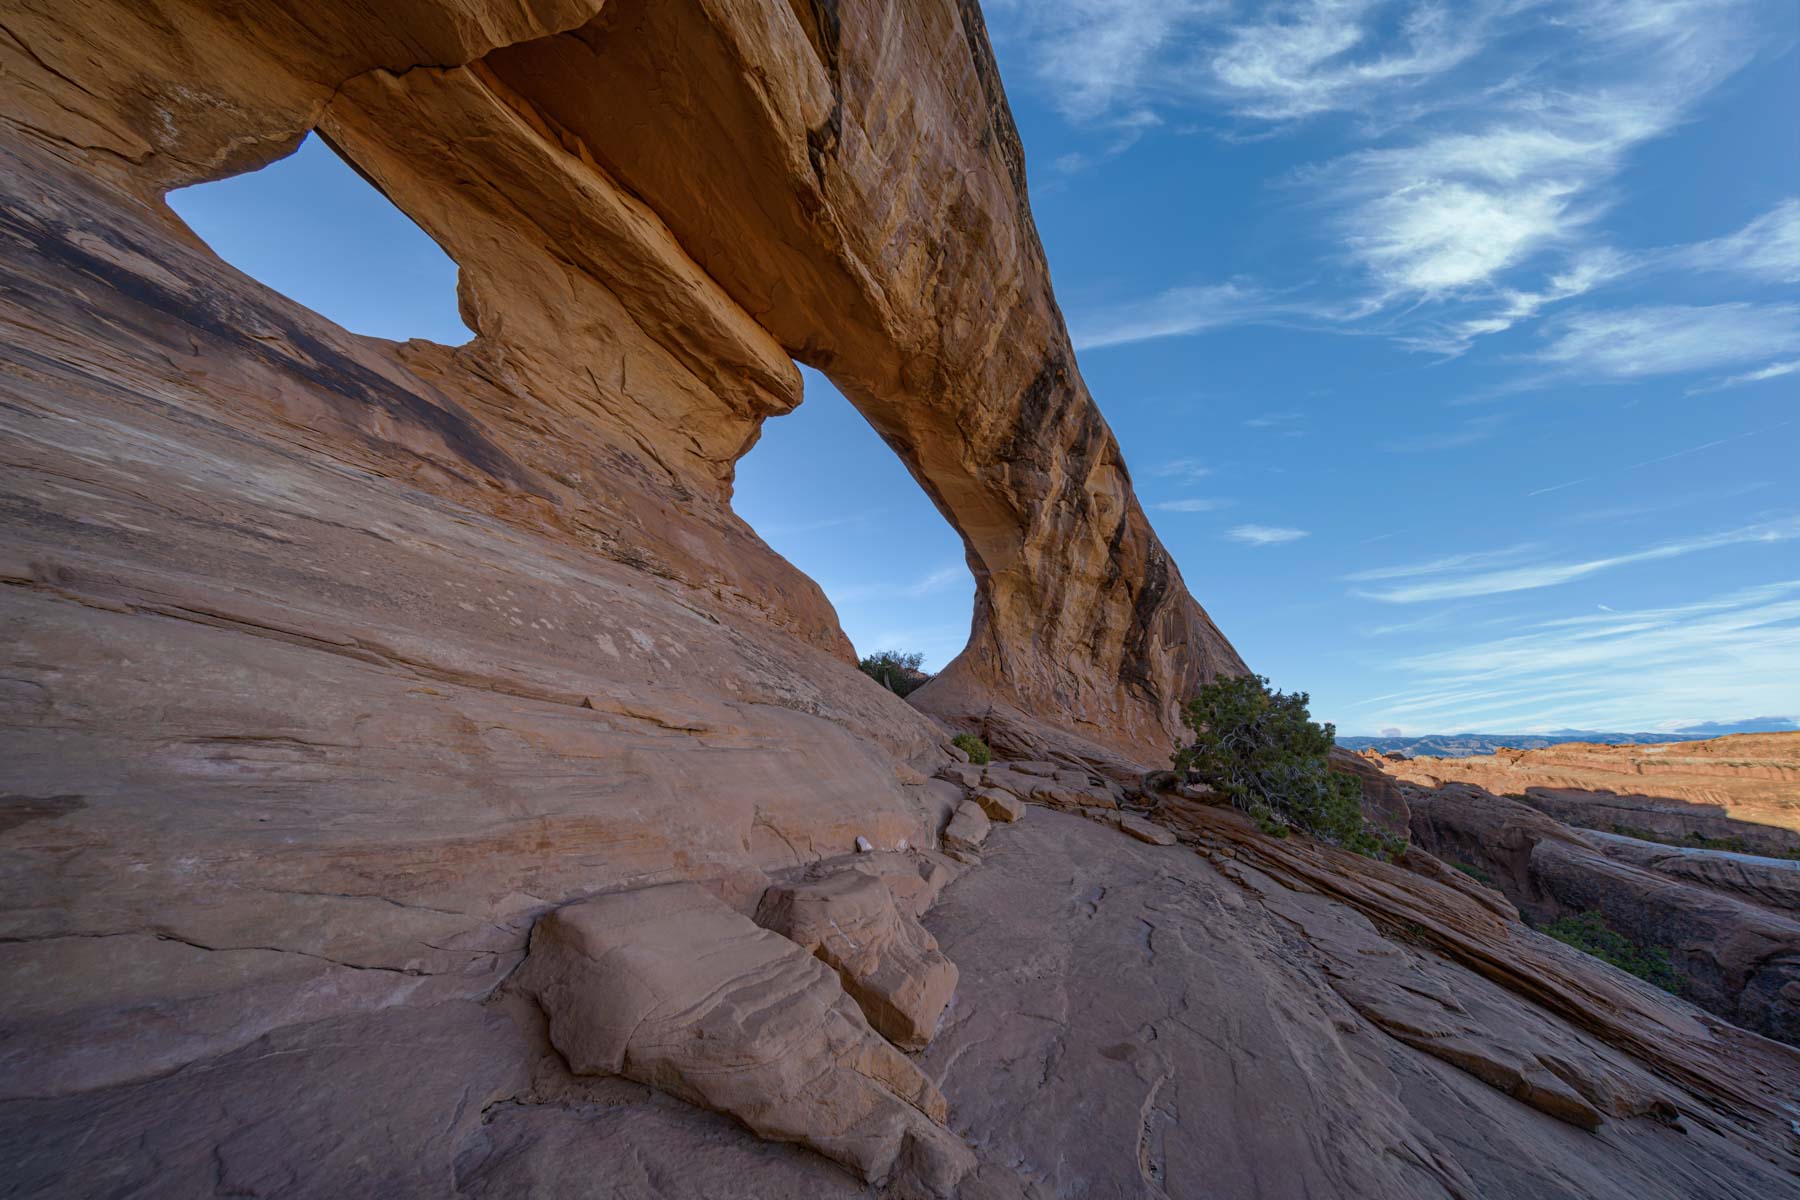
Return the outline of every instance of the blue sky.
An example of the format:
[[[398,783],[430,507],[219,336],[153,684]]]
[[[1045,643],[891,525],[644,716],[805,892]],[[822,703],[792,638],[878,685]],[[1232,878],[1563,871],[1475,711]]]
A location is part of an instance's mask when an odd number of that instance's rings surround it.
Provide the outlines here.
[[[1800,7],[1791,0],[1475,0],[1449,5],[1350,0],[1246,4],[1220,0],[987,0],[989,27],[1028,156],[1034,210],[1085,377],[1122,444],[1144,503],[1192,589],[1257,670],[1314,696],[1314,713],[1347,733],[1660,729],[1770,715],[1800,717],[1800,119]],[[810,371],[803,408],[771,423],[741,467],[735,506],[769,542],[824,585],[857,649],[918,649],[939,666],[966,641],[972,592],[959,541],[867,424]],[[230,261],[358,332],[462,341],[449,260],[313,140],[299,154],[260,173],[174,195],[174,207]]]

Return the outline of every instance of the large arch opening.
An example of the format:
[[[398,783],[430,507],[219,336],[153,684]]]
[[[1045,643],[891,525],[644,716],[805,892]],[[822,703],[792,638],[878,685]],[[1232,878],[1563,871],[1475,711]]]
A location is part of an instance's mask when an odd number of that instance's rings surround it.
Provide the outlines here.
[[[397,341],[418,338],[454,347],[474,336],[458,310],[456,262],[422,229],[317,135],[308,133],[295,152],[254,171],[170,191],[165,201],[220,258],[259,282],[354,333]]]
[[[859,657],[886,651],[921,654],[925,672],[937,673],[964,649],[970,637],[975,588],[962,541],[894,453],[848,400],[819,372],[801,366],[805,400],[793,413],[764,421],[759,443],[738,462],[732,508],[779,554],[822,586]]]

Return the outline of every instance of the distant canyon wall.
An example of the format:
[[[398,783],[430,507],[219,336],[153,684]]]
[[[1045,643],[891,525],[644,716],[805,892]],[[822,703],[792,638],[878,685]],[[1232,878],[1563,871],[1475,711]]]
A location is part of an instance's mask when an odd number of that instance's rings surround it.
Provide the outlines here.
[[[1572,742],[1534,750],[1498,750],[1494,754],[1455,758],[1369,758],[1395,777],[1430,787],[1451,782],[1471,783],[1497,795],[1515,794],[1573,824],[1608,830],[1619,824],[1677,836],[1690,832],[1715,837],[1740,836],[1767,843],[1770,849],[1800,847],[1800,733],[1735,734],[1701,741],[1630,745]]]

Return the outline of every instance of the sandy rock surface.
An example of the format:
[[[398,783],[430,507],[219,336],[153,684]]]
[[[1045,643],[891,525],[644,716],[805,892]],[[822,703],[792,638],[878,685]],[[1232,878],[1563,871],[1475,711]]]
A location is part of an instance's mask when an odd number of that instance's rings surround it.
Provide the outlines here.
[[[1478,869],[1538,924],[1598,912],[1608,926],[1639,945],[1666,952],[1689,1000],[1752,1030],[1792,1043],[1800,1043],[1800,921],[1787,902],[1792,890],[1789,862],[1679,849],[1570,828],[1528,805],[1463,783],[1436,789],[1412,788],[1409,795],[1415,841],[1438,855]]]

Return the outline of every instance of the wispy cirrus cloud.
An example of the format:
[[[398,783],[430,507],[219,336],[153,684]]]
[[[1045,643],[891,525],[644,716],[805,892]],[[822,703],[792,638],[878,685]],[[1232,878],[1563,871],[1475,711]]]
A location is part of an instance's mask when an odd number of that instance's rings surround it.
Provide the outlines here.
[[[1558,492],[1598,480],[1613,478],[1753,438],[1759,438],[1786,428],[1794,423],[1794,418],[1764,426],[1683,446],[1671,451],[1651,458],[1625,464],[1587,476],[1539,487],[1525,493],[1526,499]]]
[[[1409,142],[1350,155],[1334,167],[1336,200],[1351,207],[1343,223],[1352,251],[1381,287],[1397,297],[1436,298],[1483,287],[1540,251],[1560,246],[1580,251],[1575,239],[1606,209],[1599,189],[1619,171],[1629,151],[1673,129],[1693,102],[1741,66],[1755,49],[1742,18],[1750,6],[1737,0],[1603,0],[1547,10],[1559,22],[1566,51],[1479,100],[1482,116],[1467,125],[1428,133]]]
[[[1262,546],[1284,544],[1309,536],[1308,531],[1284,527],[1274,527],[1255,524],[1244,524],[1232,528],[1223,535],[1228,539],[1245,545]]]
[[[1800,305],[1738,302],[1706,306],[1654,306],[1573,313],[1556,324],[1550,345],[1536,355],[1537,361],[1577,372],[1584,376],[1622,380],[1662,374],[1677,374],[1750,363],[1800,351]]]
[[[1034,71],[1065,115],[1077,121],[1108,124],[1143,113],[1182,107],[1200,101],[1221,105],[1248,121],[1277,122],[1366,105],[1378,97],[1418,89],[1472,58],[1495,34],[1497,20],[1520,5],[1517,0],[1470,0],[1457,6],[1409,0],[1067,0],[1052,5],[1030,0],[991,0],[986,7],[998,36],[1026,43]]]
[[[1234,504],[1232,500],[1213,498],[1186,498],[1155,503],[1152,507],[1159,511],[1178,513],[1190,513],[1216,511]]]
[[[1491,551],[1461,553],[1415,563],[1365,569],[1340,577],[1346,582],[1366,582],[1440,575],[1453,572],[1481,569],[1517,559],[1534,549],[1533,544],[1524,543],[1514,546]]]
[[[1077,317],[1070,333],[1077,350],[1094,349],[1168,337],[1188,335],[1220,327],[1270,320],[1285,310],[1272,301],[1268,293],[1250,284],[1228,283],[1168,289],[1148,299],[1104,308]]]
[[[1358,596],[1388,603],[1407,604],[1488,596],[1553,587],[1633,564],[1676,558],[1731,546],[1784,543],[1800,537],[1800,517],[1789,517],[1712,534],[1660,543],[1632,552],[1573,561],[1549,562],[1464,574],[1452,569],[1419,573],[1448,576],[1381,589],[1355,591]]]
[[[912,581],[898,584],[891,583],[823,585],[827,595],[834,603],[841,604],[896,597],[917,598],[944,593],[965,586],[973,590],[973,580],[965,564],[945,564]]]
[[[1800,717],[1792,681],[1800,676],[1800,580],[1784,580],[1676,606],[1607,610],[1545,621],[1502,637],[1388,660],[1389,669],[1412,680],[1411,688],[1366,699],[1355,707],[1357,724],[1509,729],[1525,732],[1571,727],[1632,728],[1675,727],[1718,714],[1762,711]]]
[[[1355,113],[1367,145],[1297,171],[1295,176],[1354,273],[1328,301],[1318,279],[1311,298],[1281,295],[1250,279],[1179,287],[1074,321],[1081,349],[1194,334],[1233,324],[1291,319],[1331,322],[1350,332],[1360,320],[1418,350],[1453,355],[1616,279],[1639,264],[1598,239],[1594,228],[1616,199],[1610,187],[1634,151],[1680,126],[1697,102],[1754,56],[1776,5],[1766,0],[1474,0],[1454,6],[1425,0],[1077,0],[1055,5],[999,0],[1000,25],[1026,52],[1054,103],[1076,122],[1145,126],[1200,112],[1268,130],[1327,113]],[[1687,249],[1684,260],[1785,280],[1800,272],[1800,199],[1723,238]]]
[[[1306,414],[1298,411],[1277,411],[1263,413],[1243,421],[1244,427],[1258,429],[1278,429],[1291,432],[1306,421]]]
[[[1437,453],[1478,444],[1492,438],[1503,425],[1503,418],[1496,416],[1470,418],[1454,429],[1430,433],[1419,433],[1404,438],[1392,439],[1382,443],[1382,450],[1401,453]]]
[[[1730,235],[1681,248],[1671,254],[1671,258],[1679,264],[1702,270],[1736,272],[1773,283],[1800,283],[1800,198],[1790,198]]]
[[[1800,373],[1800,358],[1772,363],[1759,369],[1733,375],[1709,384],[1689,389],[1688,395],[1697,395],[1766,381]]]
[[[1364,105],[1375,96],[1413,89],[1463,64],[1479,52],[1492,34],[1494,20],[1508,4],[1473,2],[1452,8],[1431,2],[1405,6],[1374,0],[1303,0],[1297,3],[1257,6],[1253,20],[1226,26],[1220,42],[1204,64],[1213,85],[1243,117],[1283,121]]]
[[[1202,478],[1213,474],[1214,468],[1198,459],[1182,458],[1168,461],[1158,465],[1150,471],[1151,475],[1162,477],[1177,477],[1193,479]]]
[[[1052,6],[1028,0],[991,0],[987,7],[996,36],[1017,38],[1028,43],[1036,76],[1051,85],[1055,105],[1073,120],[1110,124],[1148,111],[1170,88],[1161,77],[1170,49],[1204,26],[1219,8],[1215,0],[1069,0]]]

